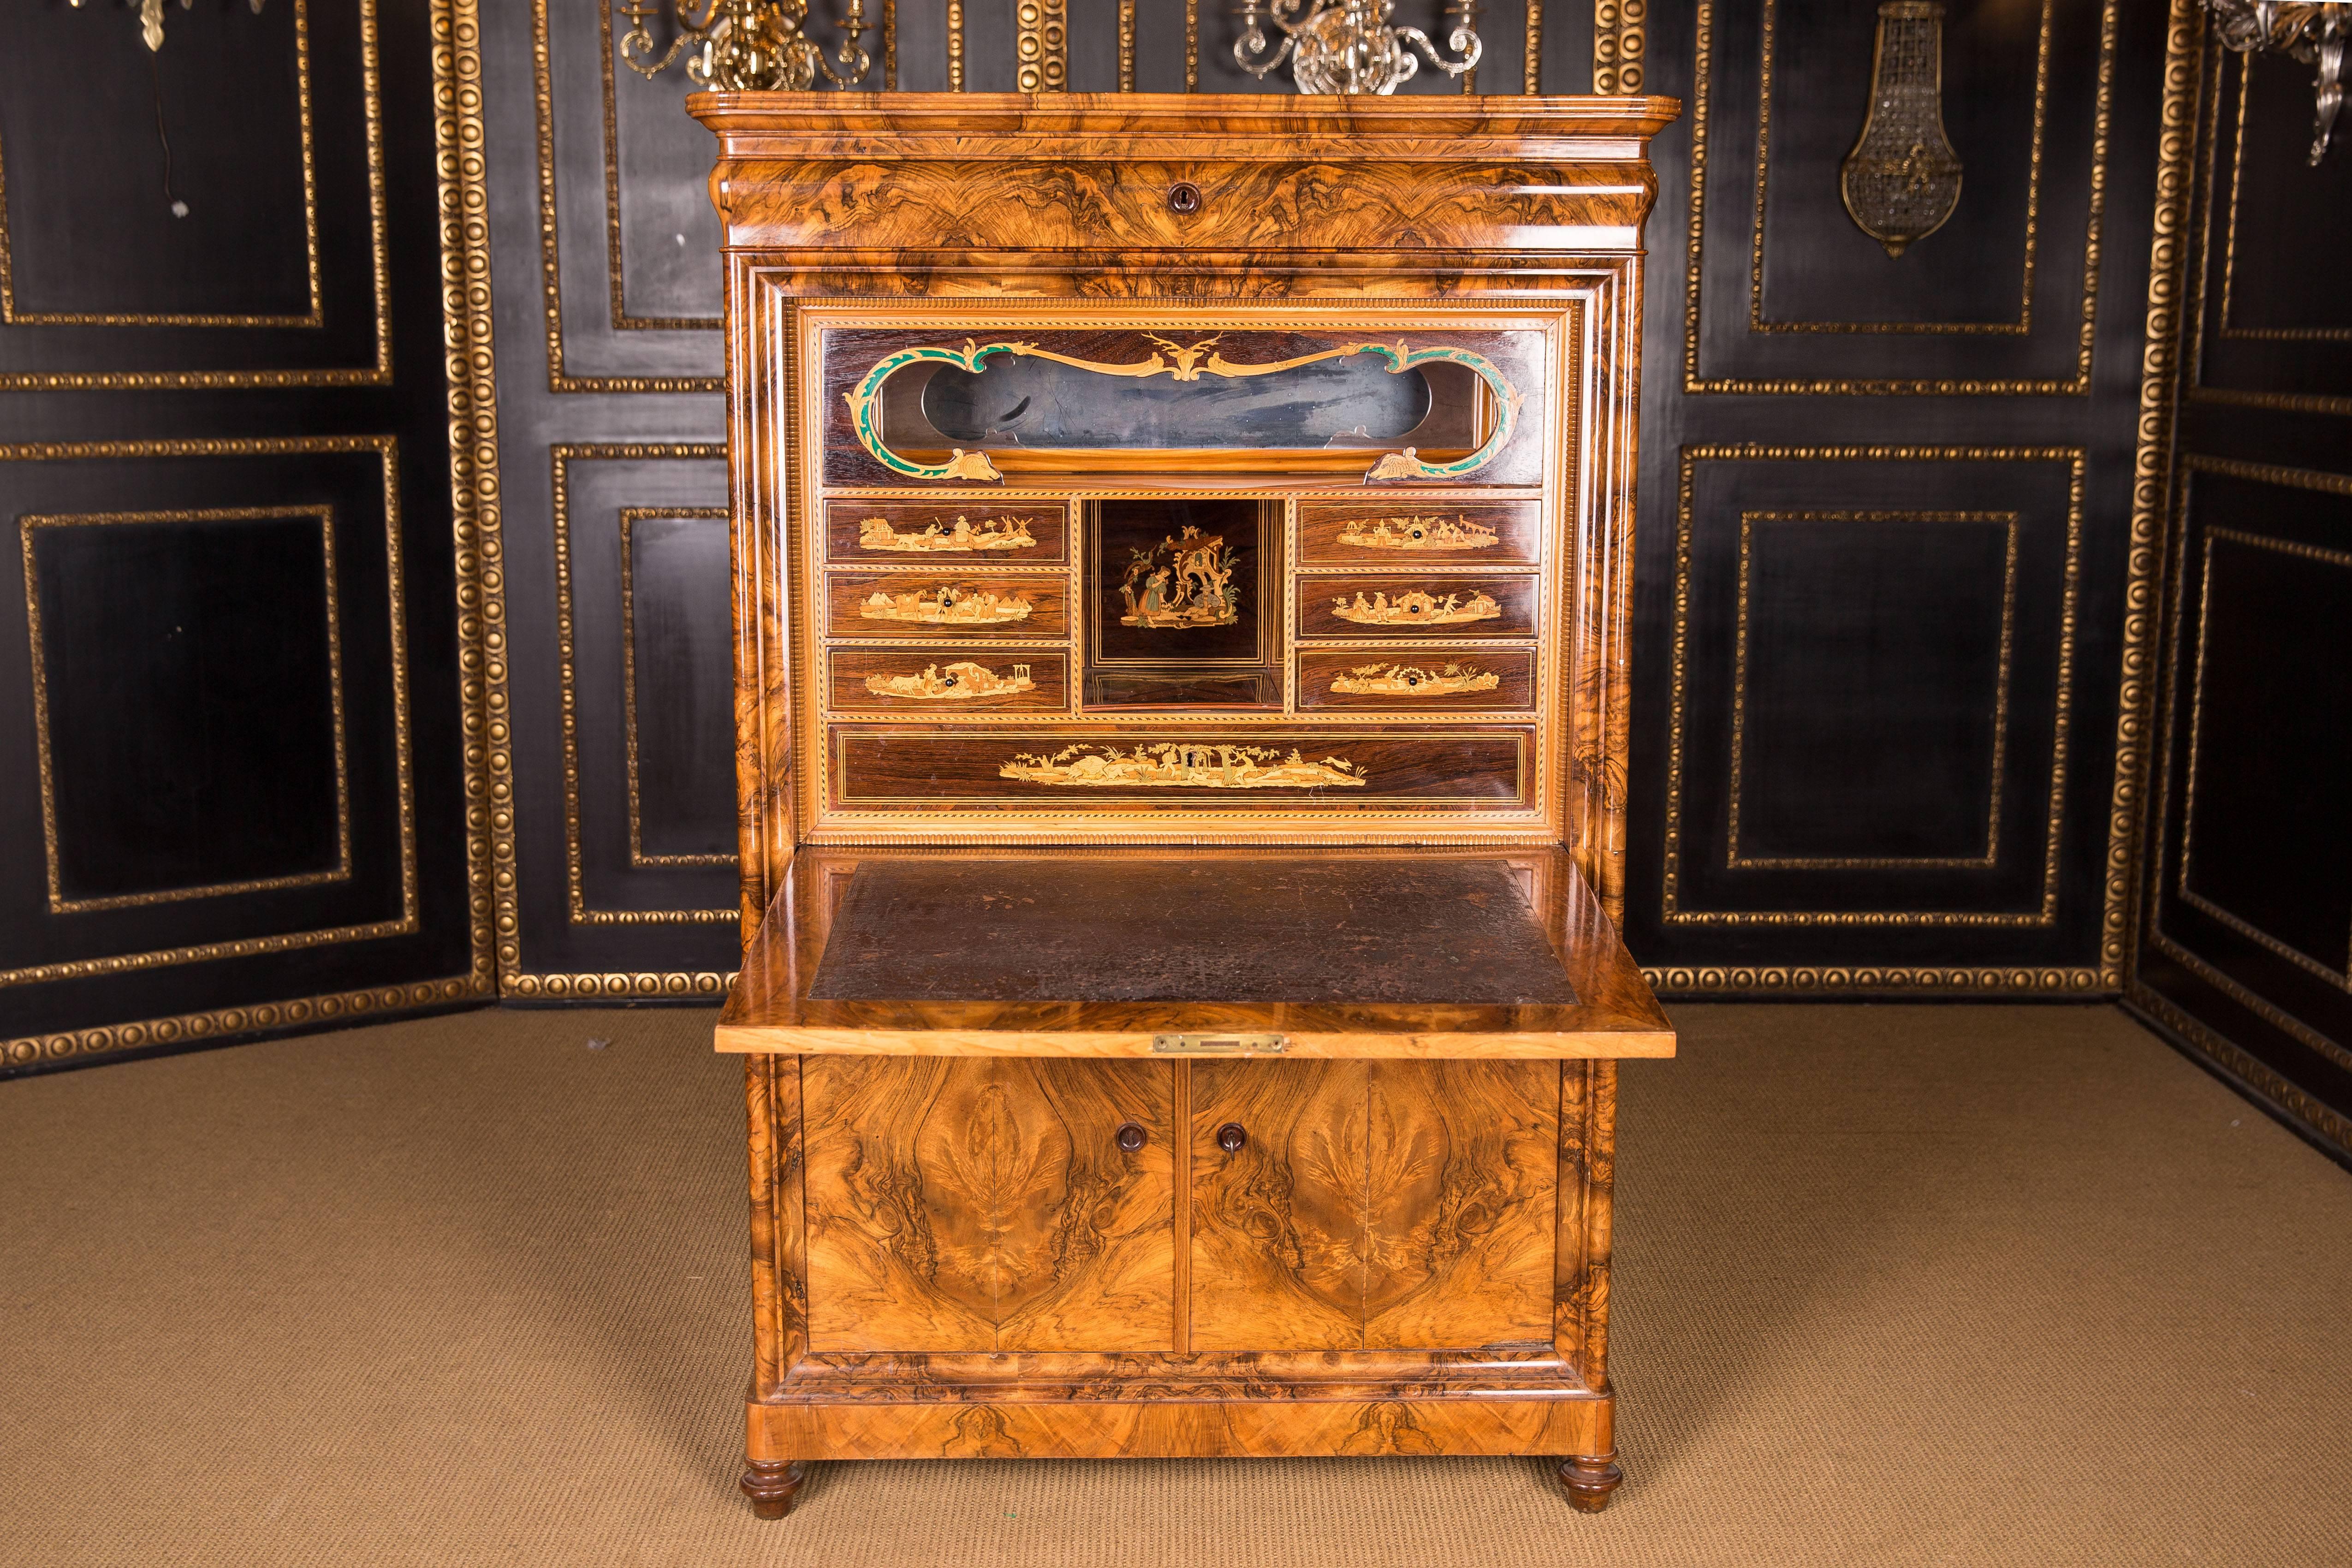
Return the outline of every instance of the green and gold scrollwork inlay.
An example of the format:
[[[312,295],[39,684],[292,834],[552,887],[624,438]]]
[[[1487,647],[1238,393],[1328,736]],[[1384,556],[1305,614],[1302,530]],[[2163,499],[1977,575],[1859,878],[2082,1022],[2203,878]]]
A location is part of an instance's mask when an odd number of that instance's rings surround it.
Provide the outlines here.
[[[954,447],[944,464],[920,464],[889,449],[877,426],[881,388],[889,376],[913,364],[938,363],[978,374],[992,357],[1003,355],[1044,359],[1103,375],[1140,378],[1165,374],[1179,382],[1195,382],[1204,374],[1234,379],[1263,376],[1329,360],[1370,353],[1382,361],[1392,374],[1435,363],[1456,363],[1475,374],[1495,395],[1500,419],[1480,446],[1458,460],[1439,464],[1423,462],[1413,447],[1381,454],[1364,477],[1368,482],[1399,479],[1455,479],[1475,472],[1495,458],[1515,432],[1524,397],[1489,360],[1469,350],[1448,346],[1412,349],[1405,343],[1354,343],[1263,364],[1236,364],[1213,349],[1214,337],[1186,344],[1147,332],[1156,348],[1148,358],[1121,364],[1104,363],[1058,353],[1022,341],[979,344],[968,338],[962,347],[921,346],[897,351],[876,363],[845,397],[859,443],[878,462],[896,474],[914,479],[998,482],[1003,478],[985,452]]]

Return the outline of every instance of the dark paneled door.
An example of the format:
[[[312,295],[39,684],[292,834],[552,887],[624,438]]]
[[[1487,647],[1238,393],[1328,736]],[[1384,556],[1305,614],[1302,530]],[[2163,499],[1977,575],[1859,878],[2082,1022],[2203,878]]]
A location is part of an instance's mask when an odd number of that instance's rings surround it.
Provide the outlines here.
[[[2098,994],[2121,986],[2158,519],[2135,489],[2135,448],[2166,27],[2162,9],[2109,0],[1951,0],[1934,16],[1870,0],[1684,0],[1650,9],[1649,89],[1684,97],[1686,119],[1656,144],[1663,196],[1652,224],[1639,533],[1627,942],[1664,993]]]
[[[2252,65],[2210,49],[2198,77],[2196,249],[2182,364],[2184,396],[2175,474],[2162,704],[2133,1005],[2315,1138],[2352,1159],[2352,305],[2328,283],[2352,239],[2352,141],[2341,129],[2319,166],[2307,163],[2313,107],[2308,68],[2270,58]]]
[[[210,1],[166,12],[161,49],[147,48],[133,8],[26,6],[0,62],[0,492],[16,562],[0,598],[0,1072],[484,996],[489,974],[468,913],[468,834],[460,737],[433,12],[426,0],[268,0],[261,9]]]

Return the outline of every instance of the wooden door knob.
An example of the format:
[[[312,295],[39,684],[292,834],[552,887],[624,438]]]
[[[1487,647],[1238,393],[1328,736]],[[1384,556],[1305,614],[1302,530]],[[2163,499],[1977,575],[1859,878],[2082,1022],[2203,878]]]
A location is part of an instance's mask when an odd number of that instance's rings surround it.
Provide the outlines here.
[[[1120,1126],[1116,1131],[1116,1142],[1118,1148],[1124,1152],[1131,1153],[1140,1150],[1146,1142],[1146,1131],[1141,1126],[1130,1121]]]
[[[1228,1122],[1220,1127],[1216,1134],[1216,1141],[1220,1148],[1230,1153],[1238,1152],[1244,1148],[1246,1142],[1246,1131],[1239,1123]]]

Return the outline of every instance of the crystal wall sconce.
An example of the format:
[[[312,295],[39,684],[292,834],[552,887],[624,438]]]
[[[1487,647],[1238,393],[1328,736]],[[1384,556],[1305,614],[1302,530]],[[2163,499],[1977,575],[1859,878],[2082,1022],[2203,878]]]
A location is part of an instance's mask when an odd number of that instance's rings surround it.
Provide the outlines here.
[[[1942,226],[1958,205],[1963,169],[1946,132],[1941,115],[1941,5],[1922,0],[1886,0],[1878,8],[1870,100],[1863,131],[1841,168],[1841,193],[1851,219],[1894,258]]]

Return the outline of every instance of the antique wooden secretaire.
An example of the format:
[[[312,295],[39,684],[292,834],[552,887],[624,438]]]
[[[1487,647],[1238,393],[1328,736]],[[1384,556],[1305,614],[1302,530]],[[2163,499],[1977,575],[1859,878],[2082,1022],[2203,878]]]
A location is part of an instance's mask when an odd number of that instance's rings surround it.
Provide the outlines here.
[[[720,140],[711,188],[725,230],[745,959],[717,1044],[747,1056],[756,1337],[744,1488],[764,1515],[786,1511],[806,1460],[860,1458],[1517,1453],[1555,1458],[1571,1501],[1597,1510],[1618,1482],[1605,1353],[1616,1060],[1673,1054],[1673,1031],[1618,941],[1642,225],[1655,190],[1644,147],[1677,107],[1661,99],[701,95],[688,105]]]

